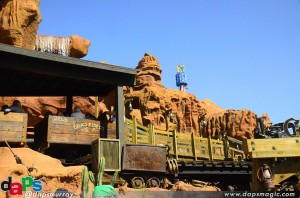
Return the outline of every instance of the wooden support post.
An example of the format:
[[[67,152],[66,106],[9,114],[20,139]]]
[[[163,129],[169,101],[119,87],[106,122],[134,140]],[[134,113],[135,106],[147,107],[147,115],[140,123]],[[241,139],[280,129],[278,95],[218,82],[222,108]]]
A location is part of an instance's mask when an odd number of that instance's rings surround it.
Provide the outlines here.
[[[120,140],[120,148],[122,151],[123,146],[125,143],[124,123],[125,119],[124,108],[123,91],[123,87],[122,86],[118,86],[116,89],[116,109],[117,113],[116,128],[116,138]]]
[[[177,134],[176,130],[176,128],[173,132],[173,141],[174,153],[176,157],[176,160],[178,160],[178,156],[177,145],[177,141],[176,132]]]
[[[137,123],[136,118],[134,115],[132,118],[132,142],[133,144],[137,144]]]
[[[153,145],[156,145],[156,135],[154,125],[152,123],[151,127],[152,125],[153,137]]]
[[[213,161],[214,159],[213,155],[212,144],[211,138],[209,135],[208,140],[209,154],[210,161]]]
[[[191,139],[192,137],[192,149],[195,162],[196,161],[197,161],[196,146],[195,135],[193,131],[192,135]]]
[[[95,116],[98,120],[99,114],[99,106],[98,103],[99,105],[98,97],[99,96],[95,96]]]
[[[244,151],[252,160],[252,191],[259,191],[264,190],[263,184],[258,180],[257,175],[257,171],[264,163],[271,167],[275,162],[275,158],[288,158],[284,162],[277,166],[271,169],[274,175],[275,173],[274,182],[275,185],[291,176],[291,175],[299,173],[299,166],[295,160],[300,157],[300,140],[298,136],[294,138],[283,138],[261,139],[251,139],[245,140],[243,144],[244,146]]]
[[[228,159],[229,157],[229,144],[227,136],[225,136],[224,140],[223,138],[224,151],[224,155],[225,159]]]
[[[154,145],[155,145],[155,138],[154,125],[152,124],[150,124],[149,129],[149,144]]]
[[[69,116],[70,116],[73,110],[72,108],[73,98],[72,96],[67,96],[66,99],[66,115]]]

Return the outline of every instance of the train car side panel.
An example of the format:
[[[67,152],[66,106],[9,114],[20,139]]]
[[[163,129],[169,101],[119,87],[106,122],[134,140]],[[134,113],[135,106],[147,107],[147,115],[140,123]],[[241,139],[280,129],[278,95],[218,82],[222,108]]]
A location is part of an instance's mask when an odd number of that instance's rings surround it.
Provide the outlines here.
[[[24,143],[26,142],[27,132],[27,126],[28,118],[27,114],[21,113],[15,113],[11,112],[7,114],[5,114],[2,112],[0,112],[0,140],[1,142],[8,141],[6,142],[20,143]]]
[[[100,122],[95,120],[81,119],[69,117],[55,116],[49,116],[48,124],[48,128],[47,141],[50,143],[60,143],[77,144],[90,145],[94,140],[99,138],[100,136]]]
[[[166,146],[155,146],[151,145],[135,144],[126,144],[123,148],[123,153],[122,168],[123,170],[138,171],[145,171],[162,172],[166,172],[166,157],[167,155]]]

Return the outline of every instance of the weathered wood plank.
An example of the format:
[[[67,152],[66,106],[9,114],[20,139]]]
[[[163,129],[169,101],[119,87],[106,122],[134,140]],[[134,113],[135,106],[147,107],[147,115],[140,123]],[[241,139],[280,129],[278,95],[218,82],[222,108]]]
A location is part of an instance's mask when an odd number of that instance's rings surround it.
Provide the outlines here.
[[[137,142],[137,122],[135,117],[133,117],[132,124],[132,141],[135,145]]]
[[[137,125],[138,129],[143,130],[143,131],[148,133],[149,129],[149,128],[146,127],[141,125]]]
[[[27,132],[27,124],[28,118],[27,114],[23,113],[17,113],[11,112],[7,114],[5,114],[2,112],[0,112],[0,142],[5,142],[3,141],[19,143],[24,143],[26,142]]]
[[[11,112],[7,114],[4,114],[4,112],[0,112],[0,120],[3,121],[21,122],[23,122],[23,118],[26,114],[27,117],[27,114],[21,113],[17,113]]]
[[[244,143],[244,147],[245,153],[250,155],[250,157],[255,158],[259,158],[280,157],[289,157],[300,156],[300,138],[276,138],[272,139],[258,139],[246,140]]]
[[[120,141],[116,139],[104,139],[100,138],[98,139],[93,141],[92,144],[92,168],[93,172],[97,172],[98,170],[98,163],[100,159],[100,157],[105,157],[105,171],[116,171],[116,170],[120,171],[121,169],[121,156],[120,151],[121,153],[120,146]]]
[[[162,135],[171,136],[173,135],[172,132],[164,131],[160,131],[162,130],[155,129],[155,133],[158,134]]]
[[[48,130],[47,141],[50,143],[61,143],[78,144],[89,145],[91,144],[93,140],[98,139],[100,136],[100,122],[96,120],[81,119],[69,117],[55,116],[49,116],[48,121]]]

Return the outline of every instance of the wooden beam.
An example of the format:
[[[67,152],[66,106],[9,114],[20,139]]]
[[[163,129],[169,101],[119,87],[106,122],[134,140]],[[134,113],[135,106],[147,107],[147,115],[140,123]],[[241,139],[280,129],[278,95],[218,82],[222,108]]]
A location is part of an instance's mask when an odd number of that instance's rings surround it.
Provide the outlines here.
[[[194,160],[197,161],[196,145],[195,136],[194,131],[192,134],[192,149],[194,157]]]
[[[244,148],[245,154],[250,154],[248,155],[252,158],[261,158],[282,157],[295,157],[300,156],[300,138],[274,138],[272,139],[256,139],[246,140],[244,143]]]
[[[98,120],[99,114],[99,103],[98,98],[100,97],[96,96],[95,97],[95,116]]]
[[[208,145],[209,153],[210,161],[213,161],[214,159],[212,148],[212,143],[210,135],[208,138]]]
[[[116,124],[116,138],[120,140],[120,148],[122,151],[123,146],[125,143],[124,125],[125,118],[124,109],[124,104],[123,87],[121,86],[117,86],[116,89],[116,108],[117,112],[116,119],[117,117]]]
[[[155,138],[154,125],[152,124],[150,124],[149,129],[149,142],[151,145],[155,145]]]
[[[176,128],[173,132],[173,141],[174,153],[176,157],[176,160],[178,160],[178,156],[177,143],[177,136],[176,138],[177,135]]]
[[[291,158],[286,158],[277,166],[272,169],[274,176],[274,184],[276,185],[294,175],[300,175],[300,157],[289,157]]]
[[[70,116],[73,110],[72,107],[73,100],[73,96],[67,96],[66,99],[66,115]]]
[[[133,123],[132,121],[132,142],[133,144],[137,144],[137,123],[136,118],[134,115],[132,118]]]

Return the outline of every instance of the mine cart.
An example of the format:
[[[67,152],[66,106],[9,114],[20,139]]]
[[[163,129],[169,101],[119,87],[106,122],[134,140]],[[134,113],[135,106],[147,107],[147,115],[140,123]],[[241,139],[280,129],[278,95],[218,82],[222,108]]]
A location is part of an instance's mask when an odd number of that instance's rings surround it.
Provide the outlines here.
[[[125,144],[123,147],[122,153],[121,155],[120,143],[118,139],[103,139],[101,138],[92,142],[92,172],[98,172],[98,164],[101,157],[105,157],[105,167],[104,171],[108,172],[113,171],[121,171],[120,173],[121,177],[130,182],[133,187],[137,187],[145,183],[149,187],[159,187],[162,177],[166,174],[167,152],[166,146],[159,146],[143,144]]]
[[[44,119],[44,120],[35,126],[35,148],[40,151],[55,157],[66,160],[71,159],[75,159],[87,154],[90,153],[90,149],[92,141],[98,139],[100,136],[100,122],[96,120],[83,119],[70,117],[59,116],[55,116],[49,115],[49,117]]]
[[[23,146],[26,142],[27,132],[27,124],[28,118],[27,114],[23,113],[15,113],[11,112],[6,114],[4,112],[0,112],[0,141],[2,144],[5,140],[6,141],[10,143],[18,143]]]

